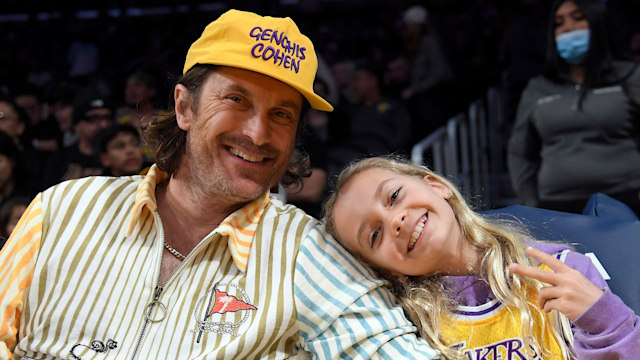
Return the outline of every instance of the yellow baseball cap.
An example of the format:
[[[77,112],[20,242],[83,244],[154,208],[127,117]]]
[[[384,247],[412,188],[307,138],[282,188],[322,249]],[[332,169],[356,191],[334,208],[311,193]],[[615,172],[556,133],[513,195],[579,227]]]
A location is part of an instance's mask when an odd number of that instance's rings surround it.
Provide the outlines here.
[[[183,75],[196,64],[210,64],[234,67],[253,71],[272,77],[289,85],[301,93],[309,102],[312,108],[325,111],[333,111],[333,106],[313,92],[313,84],[315,79],[318,63],[313,45],[309,38],[302,34],[291,18],[264,17],[250,12],[229,10],[207,26],[200,37],[193,43],[188,51],[183,71]]]

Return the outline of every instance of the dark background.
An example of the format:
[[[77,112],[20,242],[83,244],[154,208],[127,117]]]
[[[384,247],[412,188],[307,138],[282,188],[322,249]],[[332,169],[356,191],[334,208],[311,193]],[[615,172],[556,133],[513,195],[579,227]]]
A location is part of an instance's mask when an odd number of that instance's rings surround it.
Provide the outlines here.
[[[121,99],[126,76],[135,69],[141,67],[151,71],[159,78],[161,87],[160,105],[165,106],[169,90],[181,69],[188,46],[196,39],[207,24],[229,8],[253,11],[262,15],[291,16],[304,33],[312,39],[318,52],[330,64],[344,59],[374,58],[385,61],[402,47],[399,30],[404,9],[418,3],[428,8],[431,23],[439,35],[443,48],[455,74],[455,104],[461,109],[492,86],[515,74],[519,78],[529,78],[539,72],[544,52],[544,32],[551,1],[524,0],[484,1],[480,0],[444,1],[331,0],[229,1],[210,2],[162,0],[104,1],[100,2],[37,0],[4,0],[0,12],[0,31],[2,38],[0,49],[0,91],[25,81],[29,75],[45,72],[51,79],[43,88],[44,95],[69,79],[69,48],[75,42],[89,42],[98,46],[100,63],[98,72],[89,81],[98,82],[110,88],[114,99]],[[627,48],[632,35],[640,32],[640,0],[608,0],[607,5],[615,22],[621,44]]]

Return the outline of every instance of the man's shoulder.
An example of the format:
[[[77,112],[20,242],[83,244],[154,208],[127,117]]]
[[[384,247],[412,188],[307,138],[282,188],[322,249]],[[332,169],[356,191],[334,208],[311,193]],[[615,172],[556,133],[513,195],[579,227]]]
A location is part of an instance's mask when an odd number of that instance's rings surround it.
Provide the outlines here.
[[[271,196],[269,200],[268,213],[271,216],[277,217],[285,215],[290,216],[292,215],[300,218],[300,220],[309,221],[314,222],[312,223],[317,224],[319,220],[308,214],[303,210],[292,204],[286,203],[282,201],[276,197]]]
[[[295,230],[298,237],[302,238],[306,237],[311,230],[319,225],[320,221],[294,205],[282,202],[281,200],[272,196],[269,200],[269,202],[261,219],[261,224],[286,221],[291,228],[292,226],[302,230]]]
[[[90,176],[77,179],[67,180],[48,188],[44,193],[45,196],[55,193],[75,194],[82,193],[90,194],[105,193],[117,189],[123,190],[128,189],[135,192],[142,179],[138,174],[134,176],[111,177],[109,176]]]

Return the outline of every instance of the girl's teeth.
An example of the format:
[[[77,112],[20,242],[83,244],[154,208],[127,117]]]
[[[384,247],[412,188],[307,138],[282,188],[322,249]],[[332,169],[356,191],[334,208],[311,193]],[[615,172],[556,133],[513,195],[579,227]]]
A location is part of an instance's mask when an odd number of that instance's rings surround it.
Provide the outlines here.
[[[416,226],[413,233],[412,234],[409,245],[409,250],[411,250],[414,246],[423,230],[426,219],[426,216],[422,218],[421,219]]]

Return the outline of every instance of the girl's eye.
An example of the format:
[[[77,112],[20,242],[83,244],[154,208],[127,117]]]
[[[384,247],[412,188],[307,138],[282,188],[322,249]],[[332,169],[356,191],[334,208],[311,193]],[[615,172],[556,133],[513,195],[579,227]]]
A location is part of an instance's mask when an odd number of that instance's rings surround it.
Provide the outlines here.
[[[371,247],[373,248],[377,239],[378,238],[380,233],[380,229],[375,229],[371,236]]]
[[[393,192],[390,198],[391,203],[392,203],[396,200],[399,195],[400,190],[401,188]]]

